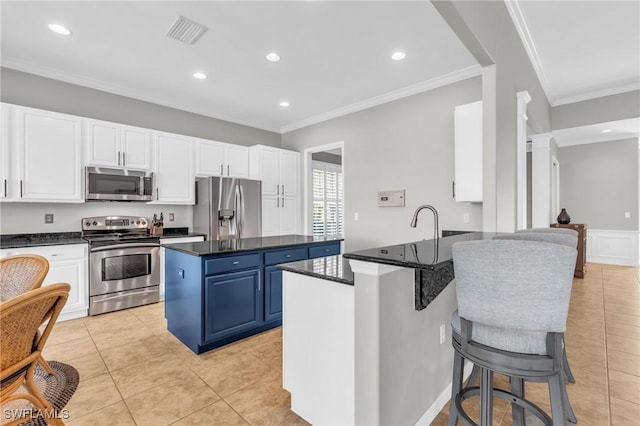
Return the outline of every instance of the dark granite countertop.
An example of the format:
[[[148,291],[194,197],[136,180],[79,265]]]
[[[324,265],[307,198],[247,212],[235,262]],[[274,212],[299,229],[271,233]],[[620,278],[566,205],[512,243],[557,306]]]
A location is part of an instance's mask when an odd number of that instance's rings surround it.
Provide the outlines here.
[[[162,239],[178,238],[191,237],[205,237],[205,234],[197,233],[190,233],[188,227],[184,227],[166,228],[166,226],[163,230],[163,234],[158,236]]]
[[[278,268],[287,271],[309,276],[333,281],[354,286],[354,276],[349,264],[349,260],[344,258],[340,255],[312,259],[284,264],[278,265]]]
[[[196,256],[204,256],[218,254],[226,254],[236,252],[241,252],[265,249],[272,249],[300,245],[327,242],[340,241],[344,239],[340,236],[324,237],[317,237],[301,235],[286,235],[282,236],[247,238],[196,242],[164,245],[163,247]]]
[[[0,235],[0,248],[5,249],[14,248],[41,246],[56,245],[81,244],[85,244],[88,242],[81,237],[81,232],[57,232],[55,233],[44,233],[22,234],[10,234]]]
[[[493,233],[470,232],[467,233],[443,237],[437,240],[425,240],[396,245],[345,253],[344,258],[411,268],[434,270],[438,269],[452,262],[452,246],[454,242],[464,241],[490,239],[497,234]]]

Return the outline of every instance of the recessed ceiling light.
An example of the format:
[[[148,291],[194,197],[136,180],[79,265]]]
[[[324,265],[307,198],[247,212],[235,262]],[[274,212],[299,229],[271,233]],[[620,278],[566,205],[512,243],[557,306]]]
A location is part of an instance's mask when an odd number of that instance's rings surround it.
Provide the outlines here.
[[[602,130],[601,133],[609,133],[613,131],[610,129],[604,129],[606,130]]]
[[[282,107],[288,107],[290,106],[289,102],[285,101],[283,101],[278,104]]]
[[[390,57],[394,60],[398,61],[403,59],[406,57],[406,53],[401,51],[397,51],[399,52],[396,52]]]
[[[193,77],[197,79],[203,80],[207,78],[208,77],[204,74],[199,72],[197,72],[193,74]]]
[[[59,24],[49,24],[48,27],[50,30],[56,33],[63,35],[70,35],[71,31],[67,28]]]
[[[274,52],[270,52],[266,57],[267,60],[272,62],[276,62],[280,60],[280,56],[276,53]]]

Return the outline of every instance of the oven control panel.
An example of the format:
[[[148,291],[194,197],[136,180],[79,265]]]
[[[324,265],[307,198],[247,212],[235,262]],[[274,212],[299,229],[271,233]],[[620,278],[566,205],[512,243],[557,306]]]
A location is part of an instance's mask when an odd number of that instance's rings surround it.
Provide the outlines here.
[[[148,226],[148,219],[144,217],[124,216],[104,216],[100,217],[90,217],[82,219],[82,227],[83,231],[92,230],[133,230],[146,229]]]

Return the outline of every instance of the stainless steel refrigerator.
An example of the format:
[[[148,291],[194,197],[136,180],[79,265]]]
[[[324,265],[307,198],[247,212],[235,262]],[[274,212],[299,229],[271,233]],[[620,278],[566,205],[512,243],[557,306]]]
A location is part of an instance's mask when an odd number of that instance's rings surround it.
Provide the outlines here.
[[[196,178],[196,203],[193,209],[193,219],[194,232],[206,234],[207,240],[217,240],[237,238],[261,237],[262,212],[261,181],[244,179],[221,177]]]

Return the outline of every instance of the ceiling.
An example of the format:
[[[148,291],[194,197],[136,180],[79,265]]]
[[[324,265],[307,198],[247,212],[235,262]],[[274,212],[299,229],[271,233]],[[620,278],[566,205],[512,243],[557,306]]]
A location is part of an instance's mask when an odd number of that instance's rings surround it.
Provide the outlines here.
[[[591,143],[621,140],[623,139],[636,138],[640,136],[640,118],[631,118],[633,119],[620,120],[611,122],[595,124],[571,128],[555,130],[552,133],[557,144],[560,147]]]
[[[282,132],[479,74],[479,66],[429,2],[326,2],[312,1],[278,2],[145,1],[131,2],[12,2],[2,1],[2,64],[7,67],[272,131]],[[164,35],[179,15],[208,27],[208,31],[193,45],[181,43]],[[60,36],[46,28],[52,22],[62,24],[72,31],[71,36]],[[268,62],[264,57],[273,50],[281,56],[280,62]],[[399,49],[407,53],[405,60],[393,61],[390,56]],[[205,81],[192,78],[193,72],[204,72],[208,77]],[[279,105],[281,100],[291,103],[286,109]]]
[[[506,4],[528,52],[530,58],[549,101],[553,106],[640,89],[640,4],[637,0],[615,1],[553,1],[511,0]]]
[[[480,74],[480,67],[428,1],[358,1],[354,2],[294,1],[277,2],[265,1],[128,1],[2,1],[1,23],[1,58],[3,66],[192,112],[281,133]],[[640,88],[640,1],[555,1],[511,0],[506,3],[551,105],[557,105]],[[179,15],[208,27],[208,31],[193,45],[181,43],[164,35]],[[55,22],[69,27],[73,34],[63,37],[48,30],[47,25]],[[400,49],[408,54],[402,61],[392,61],[390,55]],[[280,62],[268,62],[264,57],[273,50],[281,56]],[[194,71],[207,74],[206,81],[192,78]],[[289,107],[278,106],[283,100],[290,103]]]

